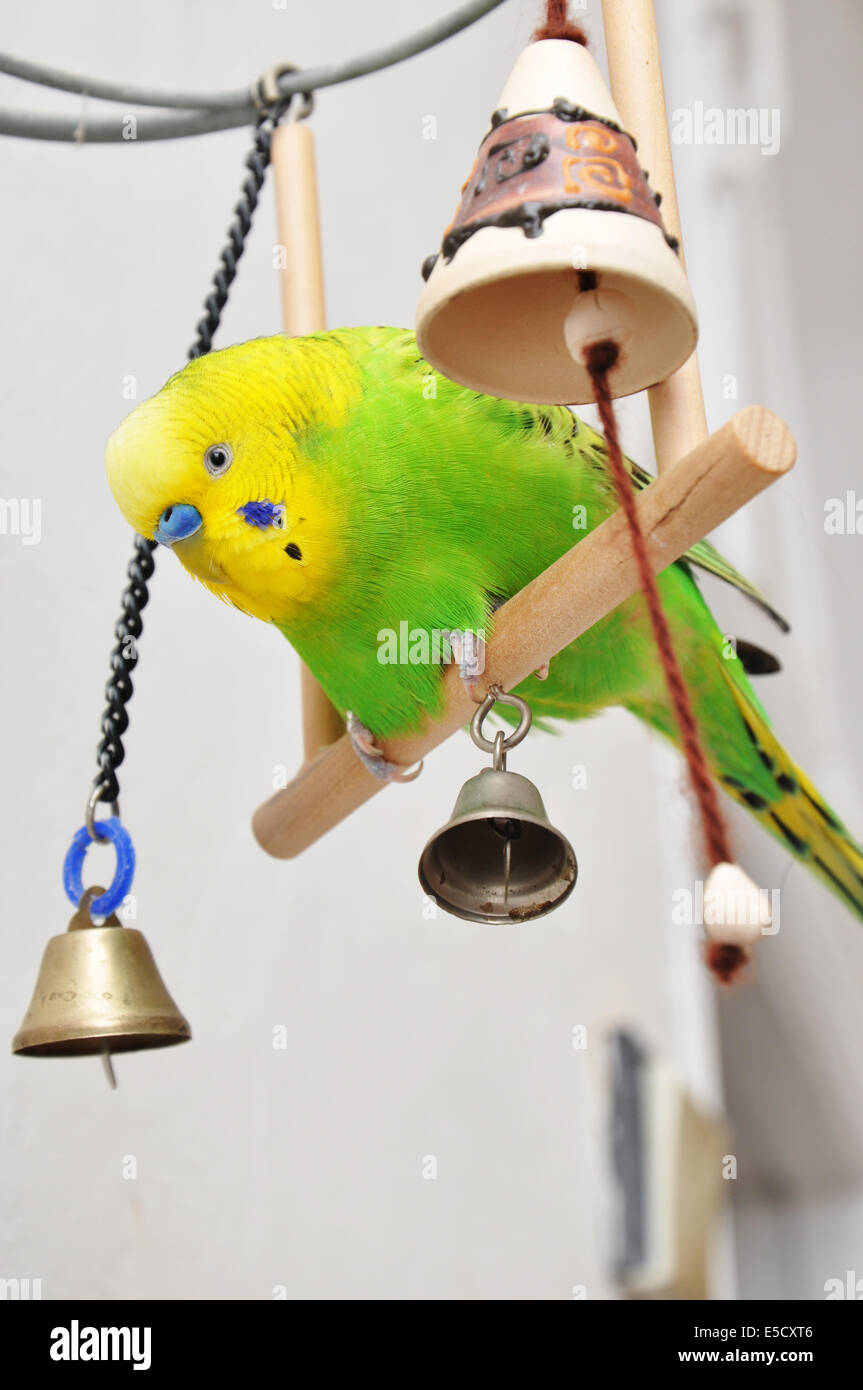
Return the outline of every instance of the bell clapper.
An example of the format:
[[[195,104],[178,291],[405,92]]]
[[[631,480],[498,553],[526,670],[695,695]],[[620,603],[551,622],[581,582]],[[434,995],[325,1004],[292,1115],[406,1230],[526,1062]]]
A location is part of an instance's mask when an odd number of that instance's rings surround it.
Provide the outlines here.
[[[117,1089],[117,1081],[113,1066],[111,1050],[106,1046],[102,1052],[102,1057],[103,1067],[109,1087],[113,1090]]]
[[[512,862],[512,843],[514,836],[514,823],[508,819],[493,823],[493,829],[503,837],[504,845],[503,904],[508,904]],[[498,730],[495,734],[493,760],[493,771],[506,771],[506,753],[504,745],[505,739],[503,730]],[[532,718],[529,708],[525,705],[528,729]]]

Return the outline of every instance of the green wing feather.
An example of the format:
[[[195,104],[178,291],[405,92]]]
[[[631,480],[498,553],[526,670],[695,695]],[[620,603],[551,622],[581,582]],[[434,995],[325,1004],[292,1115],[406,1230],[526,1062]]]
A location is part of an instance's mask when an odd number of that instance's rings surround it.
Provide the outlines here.
[[[684,568],[693,565],[736,588],[765,612],[783,632],[790,632],[790,625],[760,590],[719,553],[709,541],[702,540],[689,549],[676,563]],[[607,454],[604,438],[579,418],[578,440],[579,454],[593,462],[603,475],[607,475]],[[548,423],[560,413],[564,416],[573,414],[565,408],[525,405],[523,410],[534,419],[536,431],[548,433]],[[636,490],[640,491],[656,480],[654,476],[631,459],[625,458],[626,464]]]

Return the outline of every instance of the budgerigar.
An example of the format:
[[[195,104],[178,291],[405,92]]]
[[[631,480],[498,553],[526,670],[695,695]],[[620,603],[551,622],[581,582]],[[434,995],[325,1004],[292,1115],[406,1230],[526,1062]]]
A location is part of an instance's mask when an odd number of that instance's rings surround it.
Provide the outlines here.
[[[415,730],[440,712],[443,695],[442,667],[430,660],[382,661],[383,633],[426,633],[430,656],[441,632],[492,633],[495,609],[615,510],[616,502],[602,438],[565,407],[538,407],[479,395],[440,376],[421,357],[411,332],[377,327],[345,329],[298,339],[276,336],[229,347],[192,362],[127,417],[108,442],[108,481],[123,514],[136,530],[171,547],[189,571],[220,598],[278,628],[306,662],[337,709],[353,714],[359,752],[375,753],[371,742]],[[852,908],[863,916],[863,854],[839,820],[778,743],[739,659],[728,647],[693,578],[693,564],[720,575],[769,609],[766,599],[704,542],[660,575],[659,586],[714,777]],[[575,720],[621,705],[673,741],[677,734],[643,599],[637,594],[554,658],[546,680],[531,676],[519,689],[541,720]],[[633,487],[644,487],[650,477],[632,464]]]

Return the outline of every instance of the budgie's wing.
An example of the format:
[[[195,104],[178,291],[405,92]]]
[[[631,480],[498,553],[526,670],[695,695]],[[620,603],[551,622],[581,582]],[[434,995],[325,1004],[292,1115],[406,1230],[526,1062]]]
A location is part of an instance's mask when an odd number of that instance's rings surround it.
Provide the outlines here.
[[[710,542],[703,539],[687,551],[684,558],[701,569],[732,585],[758,605],[777,625],[784,632],[790,631],[790,624],[773,607],[760,590],[736,570],[715,548]],[[626,460],[636,489],[641,490],[654,481],[653,476],[631,460]]]
[[[500,408],[519,412],[522,427],[535,434],[555,437],[559,434],[561,447],[572,449],[574,443],[583,460],[591,462],[607,476],[607,454],[604,438],[579,417],[577,437],[573,441],[572,430],[573,415],[567,408],[500,402]],[[784,633],[790,631],[790,625],[759,589],[724,558],[709,541],[703,540],[694,545],[677,563],[689,572],[689,565],[693,565],[735,587],[763,610]],[[359,331],[368,347],[381,350],[390,358],[397,351],[410,371],[429,372],[428,365],[418,356],[414,335],[405,330],[385,327],[343,330],[327,335],[333,338],[343,338],[350,344]],[[654,481],[653,475],[631,460],[625,460],[635,488],[640,491]]]

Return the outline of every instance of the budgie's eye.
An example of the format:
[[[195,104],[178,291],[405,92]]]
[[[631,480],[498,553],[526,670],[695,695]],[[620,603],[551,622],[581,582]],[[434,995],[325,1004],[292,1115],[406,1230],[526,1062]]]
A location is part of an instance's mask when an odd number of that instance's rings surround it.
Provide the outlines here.
[[[212,476],[220,476],[228,470],[233,460],[233,453],[229,444],[221,443],[210,446],[206,451],[204,457],[204,463],[207,470]]]

